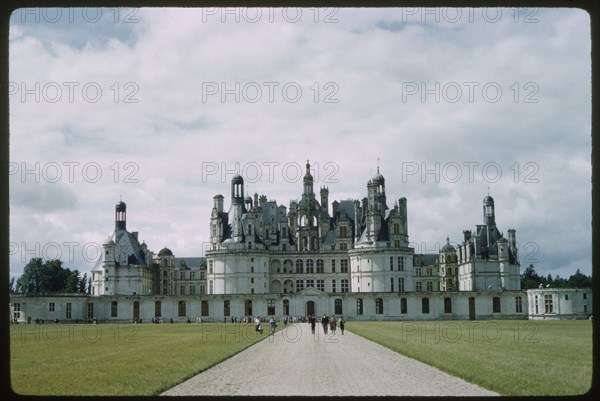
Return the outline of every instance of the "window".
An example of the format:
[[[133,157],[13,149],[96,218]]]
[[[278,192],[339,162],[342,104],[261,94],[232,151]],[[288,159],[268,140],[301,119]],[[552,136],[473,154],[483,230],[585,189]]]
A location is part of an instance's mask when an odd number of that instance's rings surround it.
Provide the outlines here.
[[[201,294],[205,294],[205,287],[204,285],[200,285],[200,289],[199,293]]]
[[[416,281],[418,282],[415,282],[415,289],[417,292],[421,292],[422,290],[422,283],[420,281]]]
[[[400,248],[400,241],[398,240],[394,240],[394,247],[399,248]]]
[[[348,259],[342,259],[341,262],[341,273],[348,273]]]
[[[55,312],[55,304],[54,302],[50,302],[49,305],[49,312]]]
[[[390,257],[390,271],[393,271],[394,258],[392,257]]]
[[[273,300],[268,300],[267,303],[267,315],[271,315],[272,316],[276,314],[275,309],[275,301]]]
[[[398,271],[404,271],[404,258],[400,256],[396,259],[398,259]]]
[[[185,295],[185,287],[186,286],[182,285],[180,287],[180,295]]]
[[[285,315],[289,315],[289,300],[285,299],[287,300],[283,300],[283,314]]]
[[[116,301],[112,301],[111,304],[111,317],[117,317],[117,310],[118,310],[117,306],[118,306]]]
[[[204,300],[202,301],[201,302],[201,316],[209,316],[209,305],[208,301]]]
[[[228,300],[224,300],[223,303],[223,315],[226,316],[230,316],[230,301]]]
[[[163,287],[167,287],[168,286],[168,282],[165,278],[163,281]]]
[[[336,280],[334,278],[332,281],[332,291],[333,293],[337,292],[336,284]]]
[[[93,319],[94,317],[94,304],[92,303],[88,303],[87,306],[87,319]]]
[[[517,296],[516,298],[515,296],[515,312],[518,313],[522,313],[522,298],[521,296]]]
[[[316,263],[317,271],[318,274],[320,274],[324,273],[324,263],[322,259],[318,259]]]
[[[392,276],[390,279],[390,285],[391,283],[390,290],[392,292],[394,292],[394,279]]]
[[[339,315],[343,314],[342,301],[342,299],[338,299],[340,298],[334,300],[334,314]]]
[[[536,294],[535,299],[535,314],[538,314],[539,313],[538,302],[538,297]]]
[[[317,289],[321,291],[324,291],[324,280],[322,279],[318,279],[317,282]]]
[[[181,317],[185,317],[186,315],[186,305],[185,301],[179,301],[178,304],[178,316]]]
[[[451,298],[447,297],[448,298],[444,298],[444,313],[450,314],[451,312],[452,314],[452,305]]]
[[[254,266],[251,266],[250,269],[250,273],[254,273]]]
[[[565,294],[565,300],[568,300],[569,299],[568,294]]]
[[[347,227],[345,226],[341,226],[340,229],[340,238],[346,238],[347,236]]]
[[[357,307],[356,314],[358,315],[362,315],[363,313],[363,300],[360,298],[359,297],[356,301],[356,309]]]
[[[167,271],[165,270],[163,270],[163,277],[167,277]]]
[[[414,270],[416,271],[415,272],[417,277],[421,277],[421,270],[422,269],[418,268]]]
[[[304,280],[296,280],[296,285],[297,291],[302,291],[304,288]]]
[[[348,279],[342,279],[341,282],[341,292],[343,293],[347,293],[348,291]]]
[[[185,280],[185,272],[180,272],[180,280]]]
[[[161,301],[155,301],[154,316],[157,317],[161,317]]]
[[[407,312],[407,298],[401,298],[400,301],[400,305],[401,309],[400,313],[402,314],[406,314]]]
[[[251,294],[254,294],[254,288],[251,288]]]
[[[429,314],[429,298],[422,298],[422,314]]]
[[[312,279],[307,279],[306,282],[306,286],[307,288],[314,287],[314,280]]]
[[[244,309],[246,317],[247,316],[252,316],[252,301],[250,300],[245,300]]]
[[[432,268],[428,268],[426,269],[427,275],[428,277],[429,275],[429,277],[433,275],[432,272]]]
[[[195,273],[197,272],[190,272],[190,280],[195,280]]]
[[[431,292],[432,290],[433,292],[433,282],[429,281],[426,284],[427,291]]]
[[[303,272],[303,264],[302,260],[297,260],[296,263],[296,273],[298,274],[302,274]]]
[[[332,265],[332,273],[335,273],[336,271],[336,260],[334,259],[331,261]]]
[[[209,294],[213,294],[213,280],[209,280]]]
[[[400,233],[400,228],[399,224],[395,223],[393,227],[393,231],[394,235],[399,235]]]
[[[209,272],[207,273],[212,274],[213,272],[213,260],[209,260],[208,263]]]
[[[69,303],[66,303],[66,319],[71,319],[72,311],[72,305],[69,301]]]
[[[339,250],[342,251],[347,251],[347,244],[345,243],[340,243],[339,246]]]
[[[553,304],[552,295],[545,295],[544,297],[545,313],[548,314],[552,314],[553,312]]]
[[[398,291],[400,292],[404,292],[405,290],[404,279],[403,277],[399,277],[398,280]]]
[[[313,274],[314,272],[314,266],[313,261],[312,259],[308,259],[306,262],[306,273],[309,274]]]
[[[587,293],[583,293],[582,296],[583,294],[583,299],[586,300],[587,298]]]
[[[194,285],[190,285],[189,287],[189,291],[190,295],[195,295],[196,293],[196,287]]]
[[[493,313],[500,313],[501,311],[500,302],[500,298],[498,297],[493,297]]]
[[[383,309],[384,311],[383,304],[383,299],[381,298],[376,298],[375,307],[375,313],[378,314],[383,314]]]
[[[250,280],[250,284],[251,282],[253,285],[254,281],[254,278],[251,278]]]

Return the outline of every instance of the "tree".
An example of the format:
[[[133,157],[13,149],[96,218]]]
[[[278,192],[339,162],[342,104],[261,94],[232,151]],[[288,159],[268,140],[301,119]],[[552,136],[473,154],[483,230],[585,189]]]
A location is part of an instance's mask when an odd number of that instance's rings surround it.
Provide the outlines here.
[[[586,288],[591,287],[592,283],[592,281],[591,276],[585,276],[587,275],[581,273],[579,269],[577,269],[575,274],[569,277],[567,281],[569,286],[571,287],[578,288]]]
[[[85,273],[83,278],[78,270],[71,271],[70,269],[62,267],[62,263],[59,259],[44,261],[40,258],[33,258],[26,264],[23,274],[16,280],[16,290],[23,293],[37,294],[47,292],[85,292],[85,285],[87,281],[87,276]]]
[[[521,277],[521,288],[524,289],[538,288],[540,283],[542,283],[542,279],[535,271],[533,264],[530,264],[524,271]]]

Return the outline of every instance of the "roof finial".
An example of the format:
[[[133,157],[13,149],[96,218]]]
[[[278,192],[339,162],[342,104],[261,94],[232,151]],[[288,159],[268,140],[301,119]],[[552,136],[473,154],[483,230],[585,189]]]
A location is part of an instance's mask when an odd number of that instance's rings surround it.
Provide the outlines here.
[[[487,190],[487,194],[489,197],[489,188],[490,188],[488,185]]]
[[[379,163],[380,159],[378,156],[377,161],[377,173],[379,173]]]
[[[122,194],[120,194],[120,200],[122,203]]]

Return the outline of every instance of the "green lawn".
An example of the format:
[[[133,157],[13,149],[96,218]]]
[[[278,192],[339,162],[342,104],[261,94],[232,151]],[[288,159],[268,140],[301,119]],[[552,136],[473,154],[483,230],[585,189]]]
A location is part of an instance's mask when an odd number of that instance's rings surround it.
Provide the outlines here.
[[[592,321],[438,321],[434,322],[349,322],[345,325],[347,330],[385,346],[399,353],[423,362],[483,387],[507,396],[552,395],[574,395],[586,393],[590,389],[592,373]]]
[[[130,324],[68,325],[64,324],[26,325],[11,325],[11,382],[14,392],[25,395],[156,395],[228,358],[267,336],[267,331],[261,336],[256,333],[252,324],[202,324]]]

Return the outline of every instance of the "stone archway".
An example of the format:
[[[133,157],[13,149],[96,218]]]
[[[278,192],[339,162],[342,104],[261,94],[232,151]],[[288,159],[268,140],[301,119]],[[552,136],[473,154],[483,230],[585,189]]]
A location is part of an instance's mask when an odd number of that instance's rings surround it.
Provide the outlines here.
[[[307,301],[306,304],[306,313],[307,317],[309,315],[315,316],[316,311],[315,308],[315,302],[313,301]]]

